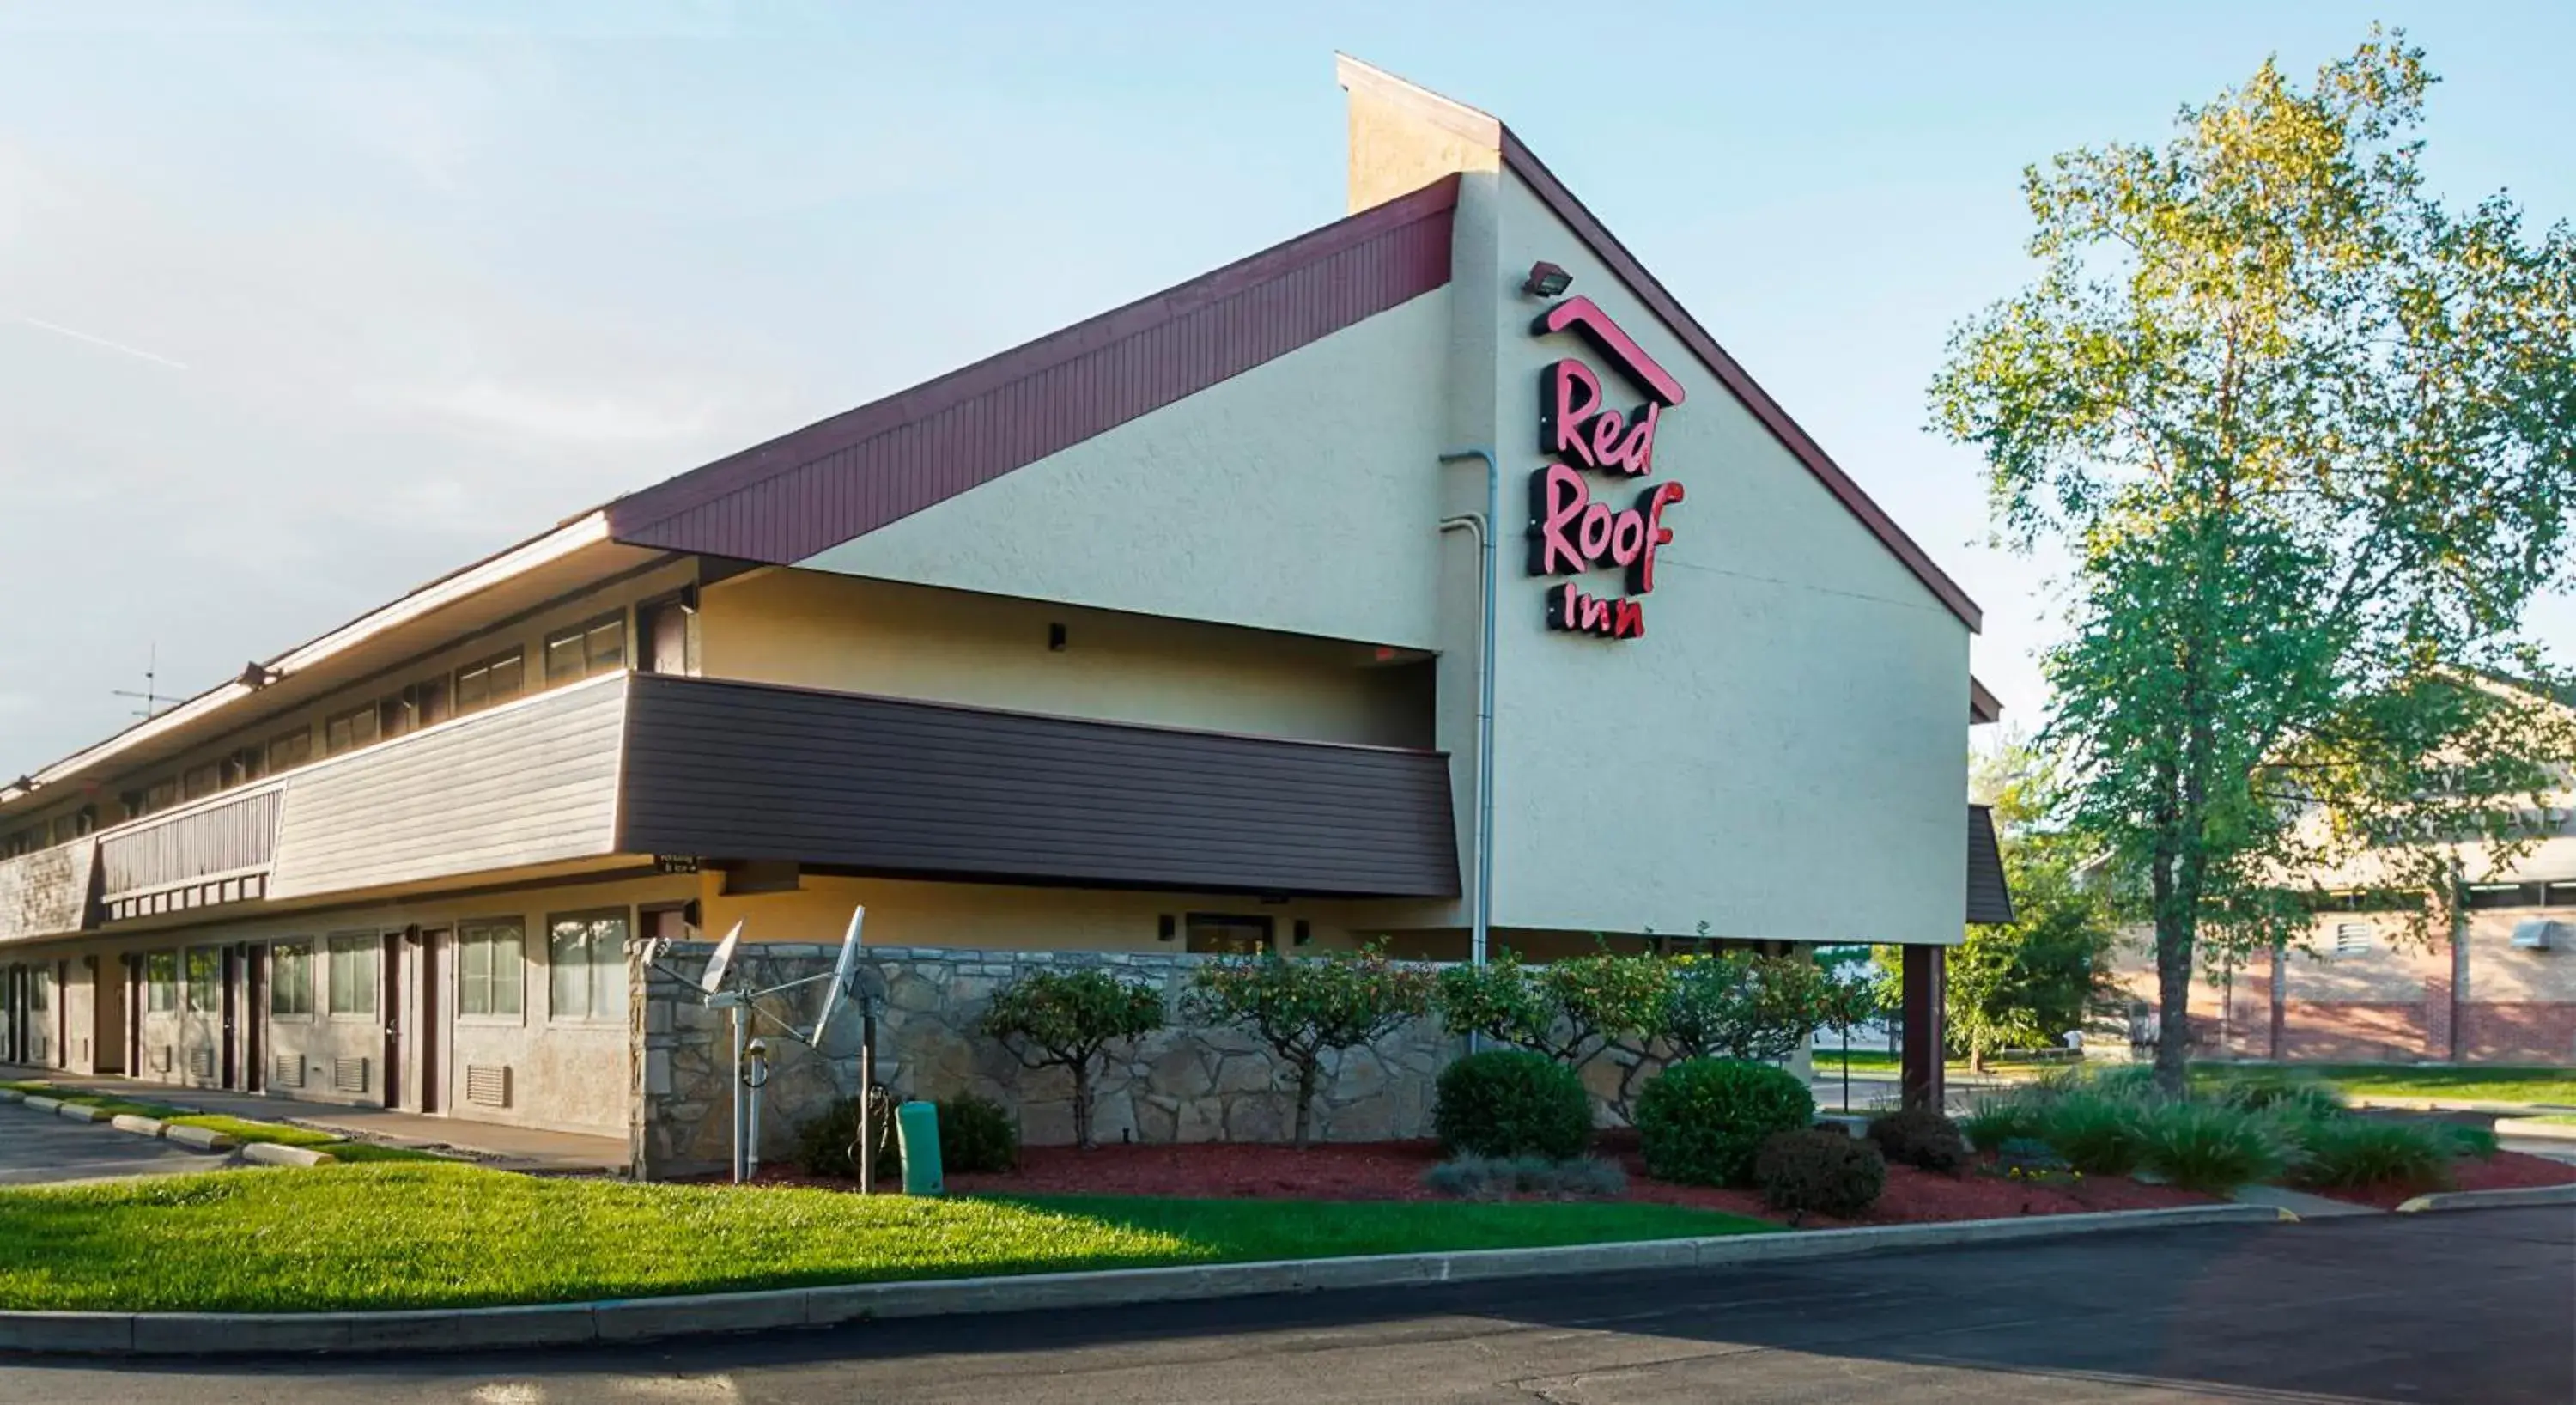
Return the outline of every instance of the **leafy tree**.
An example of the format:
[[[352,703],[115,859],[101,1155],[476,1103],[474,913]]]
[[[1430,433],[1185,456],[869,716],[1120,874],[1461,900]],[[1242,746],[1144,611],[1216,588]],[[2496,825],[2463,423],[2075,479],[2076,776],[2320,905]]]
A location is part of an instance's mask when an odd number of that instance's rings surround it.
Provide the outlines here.
[[[2142,892],[2154,928],[2161,1009],[2156,1078],[2169,1093],[2183,1089],[2194,953],[2205,943],[2251,949],[2305,924],[2307,907],[2288,878],[2392,840],[2478,826],[2512,843],[2506,800],[2529,792],[2564,755],[2501,690],[2461,685],[2478,668],[2530,673],[2539,659],[2517,636],[2528,601],[2565,572],[2562,544],[2576,496],[2576,240],[2562,224],[2534,237],[2502,195],[2451,210],[2425,190],[2415,135],[2433,75],[2401,34],[2374,34],[2303,89],[2267,61],[2244,86],[2182,112],[2167,144],[2071,151],[2025,174],[2037,281],[1960,329],[1930,395],[1936,426],[1983,453],[2001,534],[2023,550],[2059,543],[2072,555],[2071,636],[2042,658],[2058,706],[2049,731],[2073,761],[2067,815]]]
[[[1676,1058],[1717,1057],[1748,1061],[1774,1061],[1786,1058],[1809,1041],[1825,1021],[1825,1002],[1831,981],[1814,962],[1803,957],[1771,957],[1730,950],[1713,956],[1690,956],[1676,959],[1657,1033]]]
[[[1882,1018],[1889,1008],[1869,967],[1870,951],[1867,947],[1820,948],[1816,953],[1817,967],[1824,978],[1818,1000],[1819,1027],[1834,1030],[1839,1035],[1841,1050],[1842,1109],[1850,1110],[1850,1043],[1853,1030]]]
[[[1068,1069],[1074,1082],[1073,1112],[1077,1145],[1088,1150],[1097,1146],[1092,1127],[1093,1084],[1102,1053],[1114,1042],[1139,1038],[1164,1025],[1163,996],[1154,988],[1120,980],[1104,970],[1091,969],[1063,972],[1043,969],[1029,972],[996,993],[978,1025],[983,1033],[1001,1042],[1030,1069],[1058,1066]]]
[[[1430,1010],[1434,978],[1428,970],[1390,962],[1381,947],[1369,946],[1354,952],[1285,959],[1273,953],[1218,959],[1198,968],[1193,977],[1193,996],[1199,1014],[1213,1021],[1249,1025],[1296,1076],[1293,1143],[1302,1150],[1309,1144],[1313,1102],[1324,1052],[1366,1046]]]
[[[1632,1085],[1650,1056],[1652,1042],[1661,1027],[1673,978],[1671,962],[1659,955],[1600,952],[1532,967],[1507,951],[1481,968],[1454,965],[1441,973],[1439,991],[1443,1018],[1450,1028],[1542,1053],[1579,1069],[1607,1051],[1627,1055],[1611,1108],[1627,1121],[1633,1103]]]

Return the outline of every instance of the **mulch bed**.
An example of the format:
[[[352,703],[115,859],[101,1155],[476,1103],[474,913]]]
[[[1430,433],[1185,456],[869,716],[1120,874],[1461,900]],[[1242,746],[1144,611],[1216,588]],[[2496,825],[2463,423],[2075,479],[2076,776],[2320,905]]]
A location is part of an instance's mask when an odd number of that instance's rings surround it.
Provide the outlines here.
[[[1020,1169],[1010,1173],[949,1177],[949,1189],[960,1193],[1053,1194],[1415,1201],[1441,1198],[1422,1184],[1422,1175],[1441,1159],[1434,1142],[1410,1141],[1360,1144],[1320,1144],[1303,1151],[1267,1144],[1108,1145],[1088,1153],[1065,1147],[1026,1147]],[[2217,1198],[2111,1176],[2057,1185],[2030,1185],[1994,1176],[1981,1167],[1957,1179],[1894,1165],[1882,1198],[1868,1213],[1849,1223],[1811,1215],[1803,1222],[1809,1227],[1942,1221],[2209,1204]],[[1630,1178],[1628,1200],[1714,1210],[1786,1222],[1753,1191],[1678,1185],[1649,1180],[1632,1137],[1606,1138],[1600,1153],[1621,1161]]]
[[[2330,1189],[2314,1192],[2334,1199],[2389,1209],[2432,1188],[2464,1191],[2532,1188],[2576,1183],[2576,1164],[2513,1151],[2500,1151],[2491,1158],[2464,1157],[2453,1159],[2451,1183],[2448,1187],[2386,1186],[2351,1189]]]

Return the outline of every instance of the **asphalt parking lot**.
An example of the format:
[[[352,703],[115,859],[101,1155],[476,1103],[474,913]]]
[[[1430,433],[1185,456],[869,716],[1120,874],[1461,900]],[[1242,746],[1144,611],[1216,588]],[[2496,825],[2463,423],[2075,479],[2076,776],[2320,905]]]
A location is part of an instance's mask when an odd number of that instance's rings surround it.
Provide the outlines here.
[[[55,1114],[12,1103],[0,1105],[0,1185],[21,1185],[211,1169],[223,1163],[224,1157],[195,1152],[161,1140],[119,1132],[107,1126],[72,1122]]]

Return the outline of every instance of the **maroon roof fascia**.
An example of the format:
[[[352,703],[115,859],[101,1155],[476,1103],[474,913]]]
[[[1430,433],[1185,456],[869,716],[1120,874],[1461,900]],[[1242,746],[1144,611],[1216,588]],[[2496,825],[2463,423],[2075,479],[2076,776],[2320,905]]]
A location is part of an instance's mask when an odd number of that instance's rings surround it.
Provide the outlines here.
[[[1981,630],[1982,611],[1717,342],[1637,259],[1507,127],[1500,128],[1502,162],[1619,277],[1820,482],[1973,631]]]
[[[1971,676],[1969,680],[1969,716],[1971,726],[1999,722],[2004,710],[2000,701],[1982,682]]]
[[[781,564],[803,560],[1181,399],[1449,283],[1458,178],[1454,175],[1195,279],[881,400],[847,411],[619,499],[607,507],[611,537],[622,542]]]

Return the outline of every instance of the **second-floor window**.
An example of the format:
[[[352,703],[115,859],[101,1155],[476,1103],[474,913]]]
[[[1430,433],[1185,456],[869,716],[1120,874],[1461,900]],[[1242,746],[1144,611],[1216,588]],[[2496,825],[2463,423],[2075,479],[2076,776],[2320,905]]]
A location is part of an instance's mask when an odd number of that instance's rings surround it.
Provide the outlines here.
[[[524,683],[524,648],[513,648],[507,652],[461,667],[456,671],[453,694],[456,713],[462,714],[515,698],[522,691]]]
[[[182,799],[191,801],[214,793],[221,786],[221,769],[219,763],[208,763],[187,769],[182,776]]]
[[[548,687],[622,669],[625,657],[625,619],[622,611],[548,634],[544,642],[545,680]]]
[[[379,714],[377,706],[372,703],[328,717],[324,724],[324,749],[326,755],[337,755],[352,749],[374,743],[379,737]]]
[[[272,738],[267,744],[266,753],[267,770],[272,773],[304,764],[312,758],[312,739],[310,726],[304,726]]]

